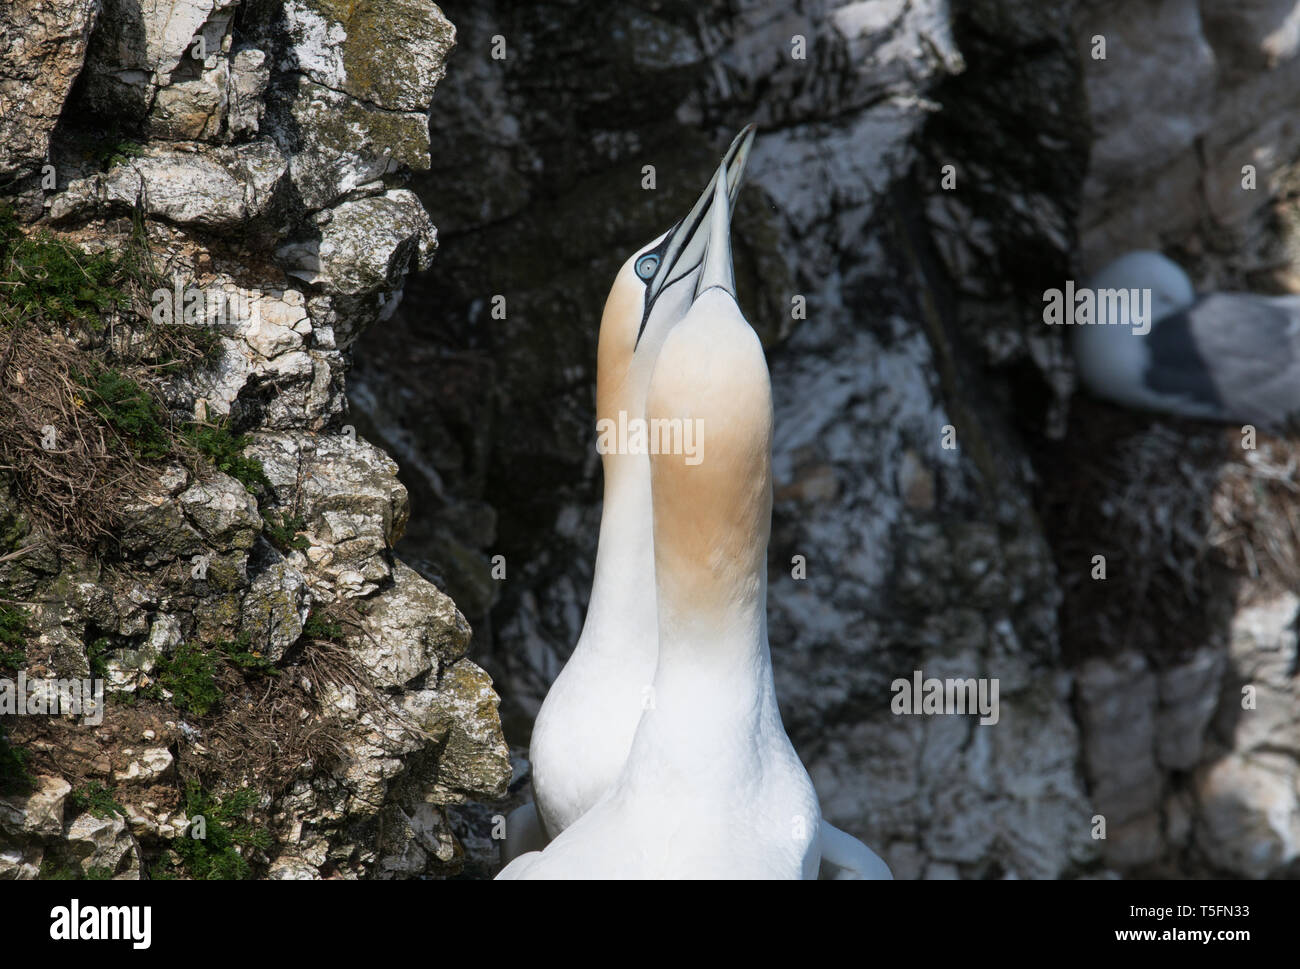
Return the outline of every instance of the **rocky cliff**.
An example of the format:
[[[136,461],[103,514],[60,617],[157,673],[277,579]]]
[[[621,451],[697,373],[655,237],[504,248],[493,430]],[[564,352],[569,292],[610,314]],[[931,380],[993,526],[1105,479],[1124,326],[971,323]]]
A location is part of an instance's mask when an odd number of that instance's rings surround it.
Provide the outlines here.
[[[101,674],[111,685],[104,720],[0,715],[0,873],[8,877],[386,877],[492,871],[494,797],[525,797],[530,720],[581,629],[599,518],[600,473],[592,441],[596,324],[609,282],[628,253],[672,224],[707,181],[722,146],[748,120],[761,127],[733,229],[741,303],[767,344],[777,408],[769,628],[783,717],[831,820],[877,847],[900,878],[1294,875],[1300,854],[1296,447],[1283,437],[1243,450],[1240,432],[1127,414],[1078,396],[1060,330],[1042,325],[1043,294],[1136,244],[1175,251],[1203,285],[1295,289],[1297,46],[1295,0],[1023,0],[606,4],[491,0],[442,13],[429,2],[18,0],[0,14],[0,466],[0,677]],[[919,670],[927,676],[996,678],[999,720],[892,715],[890,684]]]
[[[471,629],[451,598],[392,554],[412,512],[395,463],[349,424],[343,383],[357,335],[391,315],[409,272],[427,269],[437,244],[435,227],[406,181],[431,162],[427,113],[456,32],[433,3],[228,0],[143,4],[129,0],[19,1],[0,10],[0,193],[5,203],[0,274],[0,586],[1,672],[5,678],[103,677],[109,690],[98,716],[0,716],[0,877],[388,877],[456,873],[464,858],[448,817],[458,803],[502,794],[511,775],[490,678],[466,657]]]
[[[768,344],[776,404],[776,514],[769,565],[772,650],[785,723],[832,820],[878,847],[900,877],[1266,874],[1292,871],[1300,844],[1294,780],[1297,750],[1291,445],[1279,438],[1243,454],[1239,434],[1125,414],[1078,396],[1060,330],[1042,325],[1043,294],[1137,243],[1218,255],[1195,264],[1204,283],[1241,281],[1240,267],[1294,267],[1290,238],[1295,60],[1290,0],[1079,3],[806,0],[792,4],[480,4],[451,12],[461,39],[433,108],[434,164],[411,184],[440,222],[445,249],[429,272],[412,278],[394,319],[364,336],[349,394],[405,469],[408,486],[439,512],[414,525],[401,547],[427,574],[439,576],[475,627],[479,654],[501,689],[507,736],[522,759],[533,714],[580,631],[598,523],[600,474],[591,440],[596,329],[607,286],[625,255],[673,223],[705,182],[730,134],[752,119],[761,127],[734,227],[741,304]],[[1001,721],[892,716],[889,683],[918,669],[928,676],[998,677]],[[1258,191],[1239,192],[1241,162],[1258,163]],[[1242,710],[1242,686],[1255,687],[1259,708]],[[1096,554],[1107,556],[1107,579],[1091,578]]]

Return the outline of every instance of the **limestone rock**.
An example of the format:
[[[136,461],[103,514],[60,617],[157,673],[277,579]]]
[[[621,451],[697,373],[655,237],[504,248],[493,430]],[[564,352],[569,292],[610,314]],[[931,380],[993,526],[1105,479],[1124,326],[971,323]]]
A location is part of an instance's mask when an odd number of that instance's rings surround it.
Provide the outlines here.
[[[1114,826],[1154,811],[1159,802],[1161,781],[1155,758],[1155,719],[1157,684],[1141,656],[1128,654],[1111,663],[1096,659],[1085,665],[1078,678],[1086,761],[1092,783],[1094,805],[1107,818],[1108,826]]]
[[[188,519],[212,546],[222,550],[249,550],[262,527],[255,500],[240,482],[218,471],[203,481],[194,483],[179,496],[180,505]]]
[[[243,602],[241,616],[241,630],[249,634],[252,642],[271,663],[278,663],[289,648],[300,639],[310,609],[311,599],[304,576],[283,560],[272,564],[254,578]]]
[[[1280,871],[1300,857],[1300,799],[1297,794],[1294,763],[1274,754],[1245,758],[1234,755],[1208,767],[1198,775],[1196,789],[1200,818],[1195,837],[1198,846],[1216,866],[1237,877],[1259,879]]]
[[[1082,247],[1089,271],[1123,251],[1190,235],[1202,219],[1213,218],[1219,233],[1230,233],[1234,242],[1217,246],[1225,252],[1241,247],[1230,260],[1251,259],[1263,233],[1257,229],[1260,192],[1243,190],[1243,166],[1252,165],[1259,187],[1276,178],[1300,145],[1300,134],[1285,122],[1300,75],[1300,33],[1291,0],[1209,0],[1144,0],[1134,3],[1099,0],[1078,6],[1077,31],[1097,136],[1084,195]],[[1107,38],[1106,60],[1090,57],[1092,39],[1100,34]]]
[[[23,845],[8,845],[0,838],[0,881],[11,880],[32,880],[38,878],[45,854],[45,847],[40,842],[29,842]]]
[[[392,573],[385,551],[400,536],[410,512],[407,492],[396,476],[396,465],[385,454],[359,438],[312,438],[305,435],[259,435],[247,453],[260,459],[282,505],[298,508],[315,543],[329,546],[329,555],[318,559],[318,570],[328,589],[342,584],[350,598],[372,594]]]
[[[1288,750],[1300,747],[1300,687],[1294,677],[1300,646],[1296,623],[1300,615],[1300,600],[1294,593],[1284,592],[1274,597],[1242,608],[1233,618],[1229,658],[1233,674],[1216,718],[1221,730],[1232,737],[1234,749],[1247,753],[1270,750]]]
[[[295,0],[284,7],[287,43],[283,101],[278,101],[269,119],[272,131],[291,156],[291,173],[296,188],[309,211],[333,205],[349,192],[378,184],[379,177],[403,165],[418,169],[429,167],[428,107],[455,34],[437,6],[422,0],[406,0],[381,6],[346,7],[330,0]]]
[[[346,326],[336,328],[336,339],[345,347],[363,327],[392,313],[389,294],[401,288],[408,271],[427,269],[436,245],[436,232],[418,199],[407,190],[396,190],[372,197],[344,203],[332,210],[330,220],[319,229],[319,238],[291,242],[277,252],[289,274],[321,288],[326,293],[341,299],[341,306],[349,311],[336,318],[338,323],[348,320]]]
[[[468,647],[470,632],[469,626],[450,598],[399,560],[393,568],[393,586],[366,615],[365,632],[357,646],[357,656],[374,676],[377,683],[385,687],[401,686],[432,670],[435,680],[444,665],[449,665],[462,657]]]
[[[320,876],[316,868],[304,860],[293,855],[286,853],[275,859],[270,865],[268,871],[268,878],[275,880],[320,880]]]
[[[152,782],[162,777],[172,767],[174,759],[168,748],[156,747],[143,749],[133,756],[129,764],[123,769],[114,772],[114,779],[121,783],[144,782]]]
[[[247,231],[249,224],[268,215],[288,168],[276,146],[262,140],[234,148],[193,146],[189,150],[156,149],[114,165],[107,173],[74,181],[50,202],[50,217],[57,221],[110,212],[129,212],[139,199],[149,215],[180,225],[187,225],[215,233]]]
[[[116,878],[130,880],[139,879],[140,869],[136,845],[124,820],[115,815],[105,819],[86,812],[74,819],[64,833],[66,847],[62,853],[65,858],[80,868],[83,873],[90,873],[91,869],[106,871]]]
[[[501,737],[498,707],[499,700],[492,688],[492,680],[483,670],[466,658],[451,665],[439,678],[435,689],[406,694],[403,706],[427,728],[445,738],[431,795],[441,803],[459,803],[472,793],[479,797],[502,797],[512,775],[509,751]]]
[[[292,273],[335,294],[350,295],[398,289],[409,268],[427,269],[435,243],[432,224],[411,193],[399,189],[380,196],[344,203],[333,210],[331,220],[323,227],[320,242],[304,248],[301,244],[282,251],[282,256],[293,265]]]
[[[165,494],[159,495],[148,495],[139,501],[133,501],[123,508],[121,516],[122,524],[119,541],[128,552],[142,554],[148,563],[153,564],[167,560],[201,554],[204,549],[203,537],[187,520],[181,506]]]
[[[163,657],[170,655],[182,641],[181,623],[175,616],[160,614],[149,628],[148,638],[137,648],[128,648],[117,651],[106,659],[107,679],[106,689],[113,692],[124,693],[134,692],[154,671]]]
[[[106,0],[101,24],[92,41],[84,94],[85,108],[108,116],[147,122],[151,132],[166,138],[212,137],[220,131],[225,114],[230,32],[238,0],[169,0],[145,6],[130,0]]]
[[[57,837],[63,830],[65,801],[72,788],[62,777],[48,776],[37,777],[35,791],[26,795],[9,795],[0,797],[0,835],[15,838],[32,835],[48,838]]]
[[[430,103],[435,87],[445,74],[445,61],[455,41],[455,30],[436,5],[420,0],[396,0],[380,8],[355,10],[337,0],[292,0],[285,4],[290,64],[317,83],[391,111],[424,111]]]
[[[50,135],[60,117],[66,97],[82,68],[90,37],[101,9],[101,0],[13,0],[0,11],[0,180],[38,168],[47,157]]]
[[[54,674],[61,677],[85,678],[90,676],[90,670],[81,637],[81,628],[83,624],[78,612],[65,603],[39,603],[31,609],[31,622],[37,631],[36,646],[50,655],[50,665]]]
[[[1190,661],[1158,674],[1160,706],[1157,725],[1157,759],[1165,769],[1188,770],[1200,763],[1203,756],[1205,731],[1218,705],[1220,679],[1226,664],[1224,655],[1216,650],[1205,649],[1194,655]]]
[[[455,30],[428,0],[356,5],[320,0],[57,1],[0,12],[0,26],[27,18],[0,41],[0,176],[18,175],[17,215],[92,249],[123,244],[120,231],[139,202],[153,266],[175,290],[203,295],[203,322],[213,329],[211,354],[176,374],[158,369],[159,399],[172,422],[225,420],[233,433],[251,432],[274,492],[257,499],[234,477],[172,461],[121,510],[113,568],[65,564],[56,543],[43,543],[6,482],[0,482],[0,586],[30,601],[41,663],[81,675],[102,661],[112,693],[138,695],[109,701],[106,720],[63,746],[70,770],[117,784],[128,818],[62,817],[61,808],[32,797],[9,812],[31,830],[0,823],[0,877],[32,878],[42,872],[140,877],[141,865],[176,859],[166,844],[187,830],[177,788],[252,702],[251,691],[215,708],[222,725],[171,712],[153,689],[159,669],[183,644],[205,652],[242,634],[270,662],[282,662],[300,639],[311,604],[352,598],[369,634],[350,643],[362,681],[307,675],[292,687],[313,698],[286,729],[323,730],[336,737],[342,764],[298,764],[286,790],[264,795],[254,812],[275,843],[248,856],[258,874],[287,878],[451,875],[463,860],[443,805],[501,793],[504,742],[487,674],[463,658],[470,630],[452,600],[392,555],[409,517],[409,498],[391,459],[341,424],[349,345],[366,326],[392,316],[410,271],[428,268],[437,234],[416,194],[399,187],[411,168],[429,164],[429,109]],[[301,514],[307,547],[278,552],[263,533],[263,513],[278,524]],[[31,176],[60,117],[50,151],[57,179],[38,191]],[[223,668],[216,680],[225,689],[235,671]]]
[[[245,47],[234,53],[230,63],[229,109],[227,124],[230,136],[234,138],[251,137],[258,133],[265,106],[263,98],[270,78],[270,65],[266,52],[254,47]]]
[[[384,820],[385,837],[382,854],[377,865],[379,879],[418,876],[441,865],[448,865],[457,857],[458,847],[449,826],[445,811],[433,804],[419,803],[409,813],[394,804],[386,810]]]

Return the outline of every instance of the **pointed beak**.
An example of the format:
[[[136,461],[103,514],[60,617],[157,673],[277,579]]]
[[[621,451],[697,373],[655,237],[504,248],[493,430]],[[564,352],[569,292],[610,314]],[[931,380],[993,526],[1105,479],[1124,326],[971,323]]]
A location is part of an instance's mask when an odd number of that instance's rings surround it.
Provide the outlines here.
[[[715,179],[715,193],[705,223],[708,229],[708,239],[701,272],[697,280],[695,295],[696,300],[708,289],[721,288],[735,298],[735,285],[730,236],[730,224],[731,210],[729,193],[723,189],[727,176],[725,166],[720,166]]]
[[[723,237],[727,238],[730,215],[740,188],[756,131],[755,124],[749,124],[739,133],[730,145],[717,171],[686,217],[673,228],[665,239],[663,257],[655,277],[650,284],[646,302],[647,308],[666,286],[692,271],[703,262],[718,220],[714,217],[719,195],[723,200],[721,227]],[[730,249],[728,240],[726,261],[730,267]]]

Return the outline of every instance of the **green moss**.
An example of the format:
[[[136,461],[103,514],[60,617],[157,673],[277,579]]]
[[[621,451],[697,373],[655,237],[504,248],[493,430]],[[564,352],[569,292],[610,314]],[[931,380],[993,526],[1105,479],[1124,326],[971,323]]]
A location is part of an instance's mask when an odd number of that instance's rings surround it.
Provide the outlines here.
[[[87,648],[87,657],[92,679],[107,679],[108,675],[106,654],[114,648],[113,642],[107,637],[101,637],[92,641]]]
[[[30,526],[26,516],[17,513],[13,507],[0,505],[0,552],[7,552],[16,551],[21,547],[22,541],[30,532]],[[3,485],[0,485],[0,501],[3,501]]]
[[[218,647],[232,663],[242,671],[263,674],[276,672],[274,664],[259,652],[251,648],[251,635],[246,632],[241,634],[233,641],[223,641],[218,643]]]
[[[29,794],[34,788],[34,778],[27,768],[28,755],[26,751],[11,744],[4,727],[0,725],[0,794]]]
[[[266,476],[262,462],[255,458],[245,457],[243,453],[251,442],[251,436],[232,434],[226,422],[196,423],[184,429],[185,440],[211,462],[217,469],[239,481],[249,493],[260,500],[271,497],[273,493],[271,482]],[[284,513],[277,514],[263,510],[264,533],[269,541],[282,552],[296,549],[305,550],[310,547],[310,542],[305,536],[297,534],[306,528],[305,520],[301,516]]]
[[[312,609],[303,627],[303,637],[328,641],[341,642],[343,638],[343,628],[341,624],[330,621]]]
[[[253,648],[250,633],[241,633],[236,639],[217,642],[214,647],[185,643],[180,645],[170,657],[163,658],[159,664],[155,684],[136,691],[138,697],[166,703],[164,690],[170,693],[172,706],[202,717],[213,710],[221,700],[223,695],[216,679],[219,670],[226,664],[244,674],[279,675],[273,662]],[[128,694],[121,701],[129,704],[134,698]]]
[[[0,205],[0,258],[7,260],[9,253],[14,245],[24,237],[12,205]]]
[[[109,367],[93,374],[77,373],[73,375],[87,390],[87,403],[91,410],[113,429],[138,457],[146,459],[159,459],[171,453],[172,443],[166,424],[166,415],[147,391],[134,381]]]
[[[90,782],[73,791],[68,797],[69,802],[76,812],[88,811],[95,817],[106,820],[116,815],[125,819],[126,811],[114,798],[112,790],[97,782]]]
[[[17,607],[0,605],[0,668],[16,670],[26,665],[25,647],[29,633],[25,611]]]
[[[173,695],[172,703],[178,708],[201,716],[209,712],[221,700],[221,693],[215,681],[216,663],[209,653],[191,644],[184,643],[177,647],[173,655],[160,664],[158,684]]]
[[[47,857],[41,863],[39,873],[39,879],[48,881],[61,880],[77,880],[81,873],[69,865],[62,865]]]
[[[114,308],[125,308],[128,302],[124,291],[121,259],[110,253],[86,254],[73,244],[41,234],[25,237],[21,232],[11,207],[0,207],[0,278],[7,284],[0,288],[0,304],[14,313],[18,319],[46,319],[98,328],[105,313]]]
[[[258,792],[248,787],[219,798],[205,792],[197,781],[191,780],[186,783],[184,810],[191,821],[199,816],[204,819],[204,839],[192,837],[196,829],[192,823],[185,835],[172,841],[172,845],[188,875],[196,880],[238,880],[252,877],[250,865],[237,848],[265,850],[272,843],[269,834],[244,818],[259,800]]]
[[[11,206],[0,206],[0,308],[8,318],[52,323],[60,327],[81,327],[98,330],[109,313],[120,313],[135,320],[135,326],[158,333],[150,316],[139,317],[131,312],[133,303],[146,303],[158,288],[170,288],[156,269],[149,246],[142,208],[133,211],[131,236],[122,247],[89,254],[72,243],[40,232],[25,236]],[[221,345],[220,336],[209,326],[178,323],[167,327],[164,339],[145,342],[155,350],[155,364],[165,372],[175,373],[199,361],[212,361]],[[132,147],[120,144],[116,151],[130,153]]]
[[[82,128],[65,132],[71,146],[84,160],[92,162],[103,171],[143,153],[144,147],[136,133],[126,130],[118,120],[113,120],[103,127]]]
[[[217,469],[241,482],[246,489],[256,497],[271,493],[271,485],[265,474],[261,460],[243,457],[243,452],[252,441],[248,435],[233,435],[224,421],[213,424],[192,424],[184,430],[185,440],[212,462]]]
[[[286,513],[278,516],[278,522],[274,513],[263,513],[264,533],[270,542],[283,552],[294,549],[305,550],[312,546],[306,536],[298,534],[306,528],[305,520],[300,516],[292,516]]]
[[[116,165],[127,161],[142,154],[145,146],[137,141],[125,139],[119,139],[108,144],[105,151],[106,157],[105,165],[110,168]]]

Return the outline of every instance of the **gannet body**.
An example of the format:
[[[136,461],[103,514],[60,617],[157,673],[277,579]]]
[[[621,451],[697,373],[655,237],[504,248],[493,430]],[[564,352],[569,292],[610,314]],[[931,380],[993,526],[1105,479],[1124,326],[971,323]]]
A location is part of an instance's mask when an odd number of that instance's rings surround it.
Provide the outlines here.
[[[1188,275],[1167,257],[1153,251],[1135,251],[1117,259],[1089,279],[1089,286],[1097,295],[1098,323],[1072,326],[1074,350],[1083,382],[1094,394],[1128,406],[1202,419],[1250,423],[1277,428],[1300,413],[1300,296],[1269,297],[1246,293],[1220,292],[1197,296]],[[1133,301],[1110,302],[1099,293],[1139,293],[1145,290],[1151,293],[1149,332],[1134,324]]]
[[[719,180],[709,216],[709,242],[690,310],[663,340],[648,391],[645,414],[652,420],[695,422],[703,431],[702,460],[693,465],[682,452],[650,455],[659,650],[652,688],[614,787],[542,851],[521,855],[499,874],[502,879],[599,878],[816,878],[822,861],[823,833],[818,798],[784,730],[775,695],[766,622],[766,556],[772,505],[770,381],[762,346],[736,304],[729,238],[729,200]],[[867,868],[880,860],[862,845],[865,855],[842,843],[847,836],[831,828],[839,856]]]
[[[603,507],[591,595],[584,626],[571,657],[549,690],[534,725],[530,748],[534,805],[525,805],[509,816],[503,861],[538,847],[571,825],[608,791],[626,760],[639,717],[648,699],[658,653],[649,463],[647,453],[602,453],[604,476]],[[653,365],[666,336],[690,308],[707,241],[707,218],[717,184],[733,200],[738,193],[755,132],[752,124],[739,133],[724,157],[722,168],[684,219],[630,257],[620,270],[606,302],[598,340],[597,379],[597,416],[599,421],[642,420]]]

